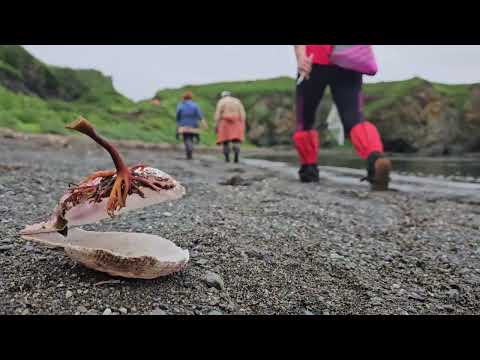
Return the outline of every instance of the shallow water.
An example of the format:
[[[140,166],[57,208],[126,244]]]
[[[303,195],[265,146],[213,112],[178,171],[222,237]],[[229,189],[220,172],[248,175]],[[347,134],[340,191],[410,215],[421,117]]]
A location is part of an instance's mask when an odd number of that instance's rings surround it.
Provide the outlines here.
[[[465,181],[480,182],[480,155],[471,155],[464,157],[438,157],[434,158],[399,155],[392,155],[391,158],[393,160],[394,170],[397,174],[408,175],[425,176]],[[357,169],[365,169],[365,162],[354,155],[348,154],[324,152],[319,158],[319,165],[324,166],[341,167]],[[257,156],[266,160],[286,162],[292,164],[298,164],[297,156],[293,152],[290,154],[269,155]]]

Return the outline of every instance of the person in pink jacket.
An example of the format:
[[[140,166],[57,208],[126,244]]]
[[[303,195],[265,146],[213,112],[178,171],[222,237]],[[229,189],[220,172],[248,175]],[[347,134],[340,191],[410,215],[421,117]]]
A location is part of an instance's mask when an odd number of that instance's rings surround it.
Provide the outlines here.
[[[373,190],[384,190],[388,189],[392,164],[384,155],[384,147],[379,133],[375,125],[365,119],[363,113],[363,98],[362,94],[363,74],[339,67],[330,63],[329,59],[333,49],[333,45],[295,45],[295,50],[298,66],[298,78],[303,77],[304,81],[298,81],[296,93],[297,126],[293,139],[301,164],[299,175],[301,182],[319,182],[318,155],[320,145],[319,134],[314,128],[315,114],[327,86],[329,86],[343,124],[345,134],[349,137],[358,155],[366,161],[367,175],[363,180],[369,181]]]

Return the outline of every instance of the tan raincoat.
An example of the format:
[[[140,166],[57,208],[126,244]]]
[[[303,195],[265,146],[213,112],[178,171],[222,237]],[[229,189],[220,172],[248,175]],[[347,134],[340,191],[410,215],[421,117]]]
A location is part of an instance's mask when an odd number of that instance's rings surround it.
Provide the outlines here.
[[[217,144],[221,144],[227,141],[232,141],[236,140],[242,142],[244,141],[245,135],[246,114],[245,109],[240,100],[230,96],[226,96],[218,102],[214,118],[217,131]]]

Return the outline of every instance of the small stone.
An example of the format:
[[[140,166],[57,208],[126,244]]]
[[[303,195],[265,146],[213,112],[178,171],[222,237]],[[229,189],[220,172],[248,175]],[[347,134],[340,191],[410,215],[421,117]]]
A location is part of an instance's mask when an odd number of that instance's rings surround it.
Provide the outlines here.
[[[304,315],[309,316],[313,316],[314,314],[314,313],[308,310],[305,310],[304,313]]]
[[[167,315],[166,312],[160,309],[156,309],[152,311],[151,310],[150,315],[159,316],[163,315]]]
[[[457,299],[459,296],[459,291],[455,289],[450,289],[447,293],[449,297],[453,299]]]
[[[451,305],[444,305],[442,308],[442,309],[447,311],[450,312],[454,312],[455,310],[455,308]]]
[[[203,279],[209,287],[213,287],[219,290],[223,290],[224,288],[224,282],[222,278],[217,274],[210,271],[207,271]]]
[[[109,308],[107,308],[103,313],[103,315],[112,315],[112,310]]]
[[[159,303],[158,305],[152,305],[156,308],[158,308],[162,310],[168,310],[168,306],[164,304]]]
[[[119,307],[119,312],[122,314],[127,314],[128,312],[128,310],[126,308],[122,307],[120,309]]]
[[[14,248],[14,246],[12,245],[3,245],[1,246],[0,247],[0,252],[8,251]]]
[[[28,252],[36,250],[35,249],[33,246],[29,245],[25,245],[24,248],[24,250]]]
[[[242,251],[241,250],[240,255],[244,261],[248,261],[248,259],[249,261],[248,256],[245,252],[246,251]]]
[[[173,215],[173,214],[169,212],[165,212],[164,211],[163,216],[168,217],[174,216]]]
[[[89,310],[86,312],[86,315],[98,315],[97,311],[93,309]]]
[[[383,303],[383,299],[379,297],[375,297],[371,299],[371,300],[372,305],[376,305],[374,306],[381,305]]]
[[[219,316],[217,315],[222,315],[224,314],[220,311],[216,310],[213,310],[209,312],[208,315]]]
[[[420,301],[425,301],[425,297],[422,296],[414,292],[412,292],[409,296],[409,298]]]
[[[331,253],[330,256],[330,258],[333,260],[344,260],[344,257],[334,252],[335,253]]]
[[[208,263],[208,260],[201,258],[199,259],[198,260],[197,258],[196,263],[200,265],[204,265]]]
[[[69,290],[67,290],[66,293],[65,297],[67,298],[65,299],[68,299],[73,296],[73,292]]]
[[[400,285],[395,283],[395,284],[392,285],[392,289],[400,289],[401,286]]]
[[[209,301],[209,305],[211,306],[215,306],[218,305],[219,301],[219,299],[215,297]]]
[[[83,313],[87,313],[89,311],[85,308],[87,307],[85,307],[81,305],[81,306],[78,307],[77,310],[79,312],[83,314]]]

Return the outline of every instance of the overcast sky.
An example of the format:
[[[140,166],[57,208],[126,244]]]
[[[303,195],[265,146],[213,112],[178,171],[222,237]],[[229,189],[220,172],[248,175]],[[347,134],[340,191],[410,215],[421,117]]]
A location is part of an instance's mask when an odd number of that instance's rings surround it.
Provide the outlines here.
[[[199,84],[221,81],[262,79],[286,75],[294,77],[296,68],[292,45],[147,45],[24,45],[32,54],[48,64],[76,68],[94,68],[113,78],[115,88],[125,95],[135,100],[151,98],[157,90],[168,87],[176,87],[189,84]],[[379,45],[375,47],[381,71],[374,79],[366,78],[367,82],[376,81],[401,80],[419,76],[432,81],[450,83],[469,83],[480,82],[480,45],[447,45]]]

